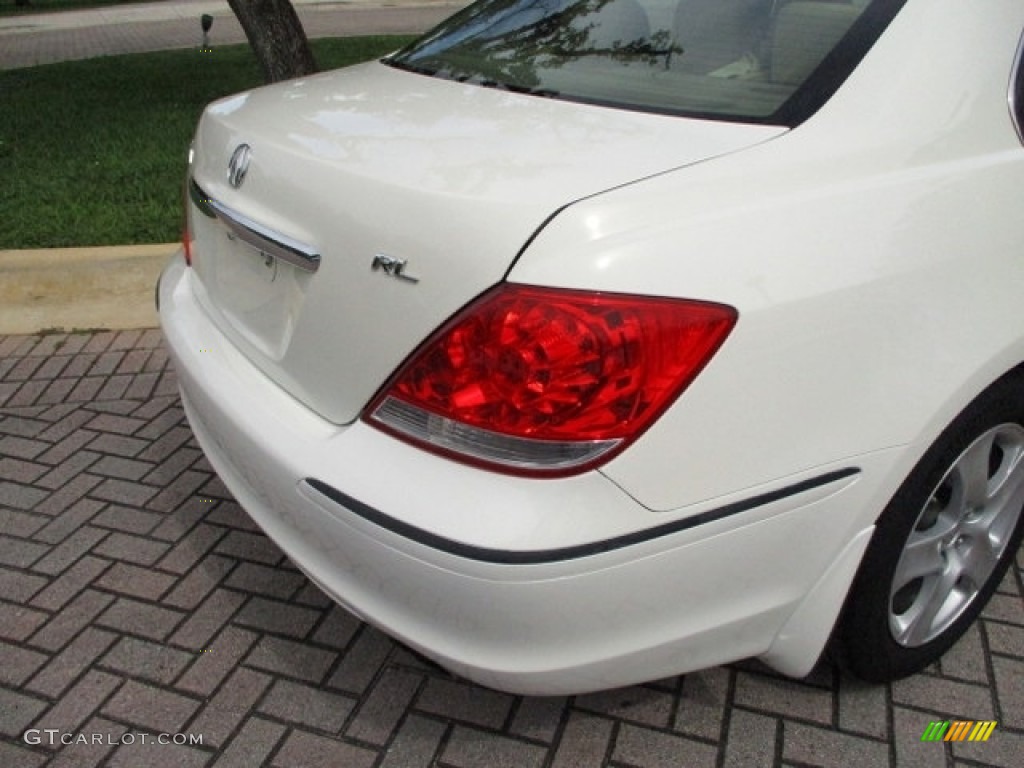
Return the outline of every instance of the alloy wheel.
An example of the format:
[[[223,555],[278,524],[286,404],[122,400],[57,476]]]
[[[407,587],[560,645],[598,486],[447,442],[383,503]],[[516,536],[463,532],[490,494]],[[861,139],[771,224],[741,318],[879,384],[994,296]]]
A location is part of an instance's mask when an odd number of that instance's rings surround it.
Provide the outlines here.
[[[992,428],[980,435],[951,465],[924,505],[905,543],[892,580],[889,607],[889,626],[893,639],[901,646],[913,648],[927,644],[940,635],[960,617],[989,581],[1010,542],[1024,506],[1024,428],[1014,423],[1006,423]]]

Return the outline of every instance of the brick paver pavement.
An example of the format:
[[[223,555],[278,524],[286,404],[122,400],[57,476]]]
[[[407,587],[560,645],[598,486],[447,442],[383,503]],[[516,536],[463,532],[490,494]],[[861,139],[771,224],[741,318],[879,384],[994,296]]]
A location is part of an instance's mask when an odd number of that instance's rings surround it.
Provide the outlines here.
[[[936,668],[891,686],[870,687],[845,678],[824,663],[806,681],[785,681],[752,661],[614,691],[564,698],[522,698],[499,693],[454,679],[334,606],[257,530],[215,476],[190,434],[157,330],[0,337],[0,661],[0,766],[271,766],[508,768],[767,766],[1020,766],[1024,748],[1024,610],[1021,557],[979,623]],[[919,741],[930,720],[998,720],[989,742],[952,745]],[[202,738],[202,744],[143,744],[162,732]]]

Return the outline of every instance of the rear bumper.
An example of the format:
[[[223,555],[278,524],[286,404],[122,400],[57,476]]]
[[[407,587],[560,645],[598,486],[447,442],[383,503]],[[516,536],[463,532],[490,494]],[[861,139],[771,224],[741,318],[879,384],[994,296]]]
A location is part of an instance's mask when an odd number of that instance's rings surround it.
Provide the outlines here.
[[[848,527],[869,492],[863,471],[879,459],[868,456],[859,466],[817,468],[814,473],[664,514],[644,509],[598,472],[557,480],[511,478],[463,466],[413,449],[359,422],[341,426],[324,421],[259,374],[219,332],[192,296],[189,269],[172,261],[159,284],[161,320],[179,378],[185,410],[197,438],[221,478],[258,525],[329,595],[364,619],[455,672],[487,685],[521,693],[550,694],[602,689],[764,654],[790,672],[811,668],[839,608],[833,587],[821,607],[812,602],[835,557],[860,533]],[[778,639],[792,616],[810,616],[818,638],[798,637],[799,659],[791,659]]]

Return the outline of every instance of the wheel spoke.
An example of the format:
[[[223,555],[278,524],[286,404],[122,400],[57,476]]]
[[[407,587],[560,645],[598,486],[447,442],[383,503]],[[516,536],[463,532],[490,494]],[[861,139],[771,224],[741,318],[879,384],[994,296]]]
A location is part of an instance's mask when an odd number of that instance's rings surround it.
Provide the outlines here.
[[[999,516],[1006,514],[1016,520],[1019,516],[1024,505],[1024,446],[1014,446],[1013,453],[1005,458],[1005,467],[1001,471],[996,485],[992,489],[988,507]]]
[[[961,575],[968,577],[972,583],[973,592],[979,591],[996,567],[1000,552],[993,547],[990,537],[986,535],[968,540],[963,546],[964,552],[959,555]]]
[[[916,532],[911,536],[900,560],[892,581],[893,591],[897,591],[914,580],[934,574],[941,573],[947,565],[941,551],[941,544],[949,529],[941,525],[942,530],[935,530],[941,526],[934,527],[924,532]]]
[[[994,431],[984,435],[969,447],[954,465],[952,473],[956,478],[962,490],[959,500],[963,511],[985,507],[990,498],[989,481],[989,462],[996,435]]]
[[[1000,482],[994,491],[987,507],[974,516],[969,516],[960,524],[960,531],[972,537],[988,537],[994,546],[1005,545],[1013,531],[1024,507],[1024,460],[1018,459],[1015,466]]]
[[[1003,462],[998,474],[996,482],[990,491],[990,500],[1003,499],[1013,495],[1021,486],[1024,481],[1024,443],[1015,440],[1012,445],[1002,445],[1003,455]]]
[[[971,560],[975,564],[970,569],[973,576],[984,579],[993,570],[1019,520],[1024,504],[1024,445],[1019,441],[1000,445],[1002,452],[1002,463],[989,482],[989,496],[985,505],[966,516],[959,526],[959,532],[969,542],[972,552]]]
[[[948,615],[948,603],[951,598],[956,599],[952,594],[959,579],[959,568],[949,567],[938,576],[925,580],[919,595],[909,610],[897,619],[899,630],[895,635],[895,639],[904,645],[915,646],[926,642],[933,633],[933,627],[939,614]]]

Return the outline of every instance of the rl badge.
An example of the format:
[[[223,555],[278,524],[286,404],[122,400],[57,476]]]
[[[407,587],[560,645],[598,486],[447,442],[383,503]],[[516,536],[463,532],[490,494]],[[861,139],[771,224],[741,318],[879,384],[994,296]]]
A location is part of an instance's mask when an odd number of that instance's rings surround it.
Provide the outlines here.
[[[408,282],[415,283],[420,282],[418,278],[405,274],[404,270],[407,264],[406,260],[393,257],[379,253],[374,256],[371,266],[372,271],[382,271],[387,275]]]

